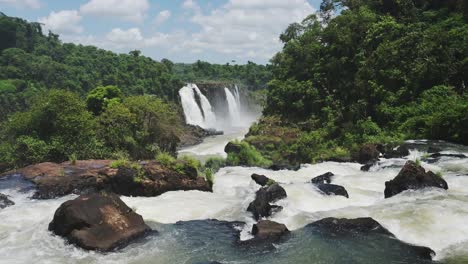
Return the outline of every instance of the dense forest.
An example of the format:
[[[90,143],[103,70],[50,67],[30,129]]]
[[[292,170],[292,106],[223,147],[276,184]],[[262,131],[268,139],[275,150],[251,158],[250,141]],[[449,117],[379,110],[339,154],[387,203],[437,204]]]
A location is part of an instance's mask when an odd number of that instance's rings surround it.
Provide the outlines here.
[[[346,160],[359,145],[366,143],[395,143],[405,139],[425,138],[445,140],[468,145],[468,95],[466,86],[468,82],[468,3],[462,0],[444,1],[420,1],[324,0],[319,12],[308,17],[300,23],[291,24],[280,37],[285,46],[272,60],[273,80],[269,83],[267,101],[264,116],[249,132],[246,141],[256,147],[265,156],[275,162],[296,163],[333,159]]]
[[[241,65],[214,65],[200,61],[194,64],[176,64],[165,58],[160,62],[144,56],[137,49],[126,54],[118,54],[92,46],[86,46],[61,42],[58,35],[51,32],[44,34],[39,23],[29,22],[0,13],[0,167],[10,168],[43,161],[62,161],[70,159],[113,158],[124,156],[134,159],[149,159],[159,152],[164,151],[175,153],[176,148],[185,127],[177,91],[188,81],[222,81],[227,79],[237,82],[247,89],[255,90],[265,86],[270,75],[267,66],[253,64]]]

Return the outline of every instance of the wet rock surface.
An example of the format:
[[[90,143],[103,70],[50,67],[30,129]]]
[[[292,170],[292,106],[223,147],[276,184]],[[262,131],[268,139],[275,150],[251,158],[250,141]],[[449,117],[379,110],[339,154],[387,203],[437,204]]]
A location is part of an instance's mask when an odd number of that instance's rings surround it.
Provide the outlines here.
[[[279,239],[284,235],[289,233],[289,231],[285,225],[283,224],[268,220],[262,220],[257,223],[253,225],[252,230],[251,232],[254,237],[255,240],[263,240],[275,241]]]
[[[334,195],[343,196],[347,198],[349,198],[348,192],[347,191],[343,186],[332,184],[316,184],[317,187],[323,194],[328,195]]]
[[[327,184],[331,183],[332,179],[332,177],[335,175],[331,172],[328,172],[321,175],[315,177],[310,181],[314,184]]]
[[[406,190],[416,190],[431,187],[446,189],[448,189],[448,184],[442,177],[437,175],[430,171],[426,172],[424,168],[412,161],[408,161],[404,166],[399,173],[393,180],[385,182],[385,186],[384,195],[386,199]]]
[[[277,183],[270,186],[261,188],[256,192],[255,200],[248,205],[247,211],[251,212],[256,220],[260,219],[262,217],[266,217],[272,215],[274,212],[282,209],[282,207],[270,204],[287,197],[286,191]]]
[[[9,199],[7,195],[0,193],[0,209],[3,209],[9,206],[11,206],[15,204],[12,200]]]
[[[265,186],[270,180],[270,182],[273,181],[269,178],[263,175],[255,174],[255,173],[251,175],[252,180],[253,180],[258,184],[261,186]]]
[[[364,164],[369,163],[367,162],[378,160],[380,153],[377,149],[377,146],[374,144],[366,144],[362,146],[361,147],[358,152],[357,155],[356,159],[359,163]]]
[[[123,247],[135,239],[144,236],[150,232],[151,228],[145,224],[142,217],[136,213],[121,201],[119,197],[113,194],[92,194],[90,195],[83,195],[73,200],[68,201],[62,204],[56,211],[52,221],[49,225],[49,230],[55,234],[63,237],[69,242],[87,250],[108,251]]]

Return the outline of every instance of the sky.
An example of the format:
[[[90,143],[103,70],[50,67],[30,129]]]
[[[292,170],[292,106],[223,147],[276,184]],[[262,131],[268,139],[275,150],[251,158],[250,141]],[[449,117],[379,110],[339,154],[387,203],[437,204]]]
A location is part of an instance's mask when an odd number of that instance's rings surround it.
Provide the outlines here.
[[[154,0],[0,0],[0,11],[9,16],[21,17],[27,20],[42,23],[44,32],[51,31],[59,35],[63,42],[71,42],[86,45],[93,45],[120,53],[125,53],[136,49],[141,50],[143,55],[159,60],[166,58],[172,61],[190,63],[199,59],[213,63],[245,63],[249,61],[262,64],[268,63],[269,59],[283,47],[278,38],[290,23],[299,22],[319,8],[320,0]]]

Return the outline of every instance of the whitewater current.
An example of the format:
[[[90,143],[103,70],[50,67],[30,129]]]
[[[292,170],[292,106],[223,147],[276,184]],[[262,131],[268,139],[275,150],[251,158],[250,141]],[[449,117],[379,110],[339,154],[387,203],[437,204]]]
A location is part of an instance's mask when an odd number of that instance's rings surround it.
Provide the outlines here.
[[[273,171],[260,168],[226,167],[216,173],[213,193],[194,191],[182,191],[168,192],[156,197],[122,197],[123,201],[141,215],[152,228],[158,230],[159,234],[144,239],[116,252],[104,254],[82,250],[66,243],[61,237],[55,236],[46,229],[55,211],[63,202],[77,197],[73,195],[51,200],[31,200],[32,191],[19,191],[26,183],[16,178],[0,181],[0,192],[9,195],[16,205],[0,210],[0,263],[100,263],[205,263],[216,260],[224,263],[417,263],[401,261],[391,262],[390,248],[379,251],[381,241],[370,241],[375,250],[362,256],[340,256],[340,252],[329,254],[311,253],[312,248],[322,246],[323,241],[318,238],[307,240],[303,228],[307,224],[326,217],[342,217],[346,218],[371,217],[375,219],[402,241],[416,245],[429,247],[436,252],[435,260],[444,263],[468,263],[468,159],[444,157],[433,163],[425,162],[426,152],[416,149],[411,150],[410,156],[399,159],[383,159],[368,172],[360,171],[361,164],[328,162],[303,165],[299,171]],[[238,226],[242,239],[250,238],[249,230],[254,222],[251,215],[246,209],[259,187],[251,179],[251,173],[263,174],[280,183],[287,192],[287,198],[276,202],[285,209],[268,218],[284,224],[297,235],[291,242],[277,246],[273,252],[240,252],[231,245],[229,232],[225,227],[205,221],[192,221],[211,219],[246,222]],[[388,199],[384,199],[385,182],[394,178],[406,161],[420,159],[424,168],[441,173],[449,186],[448,190],[432,188],[414,191],[406,191]],[[324,196],[309,182],[312,178],[326,172],[335,173],[333,183],[344,186],[349,194],[349,200],[341,196]],[[444,153],[461,153],[468,155],[468,147],[441,143],[437,143],[444,148]],[[356,242],[342,241],[339,247],[358,253]],[[310,253],[315,258],[307,262],[300,255]],[[428,143],[424,141],[412,141],[413,145],[424,147]],[[215,153],[219,150],[211,143]],[[176,224],[179,221],[191,221]]]

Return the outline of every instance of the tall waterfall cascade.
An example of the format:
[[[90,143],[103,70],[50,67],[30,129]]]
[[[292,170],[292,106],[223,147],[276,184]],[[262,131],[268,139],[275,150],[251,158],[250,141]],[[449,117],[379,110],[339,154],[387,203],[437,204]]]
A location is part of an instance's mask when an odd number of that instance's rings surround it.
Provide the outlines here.
[[[179,93],[187,125],[188,124],[197,125],[205,129],[212,128],[216,128],[216,117],[213,111],[213,109],[209,101],[206,96],[202,94],[199,88],[194,84],[188,84],[179,90]],[[196,97],[198,96],[200,99],[200,106],[197,102]]]
[[[241,118],[241,112],[245,109],[242,109],[241,98],[239,88],[236,86],[229,88],[220,86],[216,91],[217,97],[212,95],[205,95],[196,84],[190,83],[180,89],[179,93],[187,125],[188,124],[197,125],[203,128],[208,129],[224,130],[236,127],[242,127],[245,122]]]

